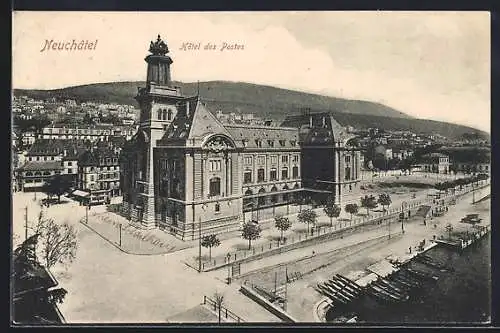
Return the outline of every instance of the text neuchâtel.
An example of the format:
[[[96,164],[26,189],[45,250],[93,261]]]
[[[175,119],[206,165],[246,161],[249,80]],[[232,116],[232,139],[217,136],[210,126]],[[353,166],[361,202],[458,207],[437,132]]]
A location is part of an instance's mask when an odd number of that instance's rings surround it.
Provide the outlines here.
[[[75,39],[68,41],[56,41],[52,40],[45,40],[44,44],[40,52],[57,51],[76,51],[91,50],[95,50],[98,44],[98,40],[75,40]]]

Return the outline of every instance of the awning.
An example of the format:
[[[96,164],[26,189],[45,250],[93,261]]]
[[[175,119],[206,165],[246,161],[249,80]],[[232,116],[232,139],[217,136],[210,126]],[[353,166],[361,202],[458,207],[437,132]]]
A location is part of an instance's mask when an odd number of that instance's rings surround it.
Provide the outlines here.
[[[79,190],[76,190],[72,192],[72,195],[83,197],[88,197],[89,195],[89,193]]]

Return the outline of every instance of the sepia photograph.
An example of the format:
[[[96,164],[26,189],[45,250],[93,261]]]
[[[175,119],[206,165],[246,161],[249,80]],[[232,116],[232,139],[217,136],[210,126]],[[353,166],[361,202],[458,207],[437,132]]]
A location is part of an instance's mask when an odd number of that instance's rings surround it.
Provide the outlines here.
[[[329,327],[378,325],[491,326],[491,96],[490,13],[486,11],[338,11],[186,12],[12,11],[11,194],[11,326],[115,324],[162,325],[199,324],[222,326],[315,324]]]

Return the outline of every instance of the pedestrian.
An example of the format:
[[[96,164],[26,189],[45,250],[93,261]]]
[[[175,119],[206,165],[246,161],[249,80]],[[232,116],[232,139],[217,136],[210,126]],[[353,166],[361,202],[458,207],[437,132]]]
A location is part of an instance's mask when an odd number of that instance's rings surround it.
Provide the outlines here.
[[[409,250],[410,255],[412,253],[412,249],[410,245]]]

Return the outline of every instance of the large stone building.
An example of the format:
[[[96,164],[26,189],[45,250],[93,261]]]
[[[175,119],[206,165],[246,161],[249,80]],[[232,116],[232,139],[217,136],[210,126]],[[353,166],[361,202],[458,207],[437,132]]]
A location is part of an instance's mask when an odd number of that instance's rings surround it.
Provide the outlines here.
[[[123,211],[135,222],[146,228],[159,228],[169,231],[183,239],[196,239],[202,234],[225,232],[238,229],[245,218],[244,212],[264,209],[296,202],[305,198],[311,202],[322,203],[331,195],[340,203],[343,191],[353,190],[359,181],[359,152],[345,145],[349,137],[342,127],[328,114],[305,114],[288,118],[281,127],[258,126],[224,125],[207,109],[198,96],[190,97],[183,96],[179,88],[172,85],[170,67],[173,61],[169,55],[167,46],[158,35],[158,40],[150,45],[150,54],[145,59],[148,65],[146,87],[140,88],[136,97],[141,109],[139,129],[137,133],[123,149],[121,161],[121,181],[123,193]]]

